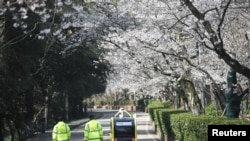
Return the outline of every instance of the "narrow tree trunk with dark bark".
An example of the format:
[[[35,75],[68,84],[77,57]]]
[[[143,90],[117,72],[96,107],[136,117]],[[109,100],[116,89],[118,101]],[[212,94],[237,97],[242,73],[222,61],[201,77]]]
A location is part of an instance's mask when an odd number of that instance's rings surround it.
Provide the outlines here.
[[[4,132],[3,128],[4,130],[4,120],[3,115],[0,114],[0,141],[3,141],[4,139],[3,130]]]
[[[226,99],[226,104],[227,102],[226,111],[226,117],[231,118],[238,118],[239,116],[240,111],[240,107],[242,95],[240,94],[238,89],[237,86],[236,71],[234,69],[230,69],[228,72],[227,78],[227,82]]]

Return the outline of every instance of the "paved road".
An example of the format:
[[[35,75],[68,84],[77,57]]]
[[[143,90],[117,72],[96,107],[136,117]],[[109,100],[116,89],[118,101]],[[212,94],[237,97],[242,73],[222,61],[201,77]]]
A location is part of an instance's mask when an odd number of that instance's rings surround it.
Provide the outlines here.
[[[150,120],[148,114],[149,113],[139,112],[131,112],[131,114],[136,114],[137,117],[136,122],[137,120],[137,125],[138,141],[160,141],[160,139],[154,134],[150,124]],[[101,123],[103,127],[104,133],[104,141],[109,141],[110,125],[110,119],[117,111],[112,110],[106,111],[108,110],[97,109],[99,110],[93,110],[93,114],[100,117],[98,119]],[[83,141],[83,133],[84,123],[89,120],[87,119],[83,119],[69,123],[72,128],[72,136],[71,141]],[[49,130],[47,130],[46,133],[42,134],[36,135],[32,138],[31,138],[26,141],[50,141],[51,139],[51,129]]]
[[[153,130],[150,124],[150,121],[148,113],[140,112],[136,112],[137,118],[137,129],[138,137],[138,141],[160,141],[160,139],[155,135]]]

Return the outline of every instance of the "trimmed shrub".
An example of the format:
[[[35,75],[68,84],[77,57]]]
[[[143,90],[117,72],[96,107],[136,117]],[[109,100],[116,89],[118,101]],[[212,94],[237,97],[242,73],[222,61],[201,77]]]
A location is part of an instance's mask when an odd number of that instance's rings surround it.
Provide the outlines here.
[[[217,109],[215,104],[211,103],[213,104],[208,105],[205,109],[205,115],[214,116],[218,116],[222,115],[223,111],[223,109],[222,111],[218,105],[218,109]]]

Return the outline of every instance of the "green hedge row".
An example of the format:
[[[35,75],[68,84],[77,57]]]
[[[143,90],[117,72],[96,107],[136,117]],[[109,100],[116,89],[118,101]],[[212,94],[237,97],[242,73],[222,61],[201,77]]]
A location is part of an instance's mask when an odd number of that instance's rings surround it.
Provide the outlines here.
[[[168,101],[162,102],[154,100],[148,100],[148,107],[147,105],[148,110],[151,120],[153,120],[154,121],[158,119],[156,118],[155,120],[155,116],[154,118],[155,115],[154,112],[156,109],[160,109],[169,108],[170,106],[170,102]]]
[[[224,117],[215,116],[209,115],[202,115],[196,116],[192,114],[192,112],[187,111],[183,110],[179,110],[171,109],[163,103],[159,101],[150,101],[148,108],[149,114],[151,119],[155,124],[159,129],[160,127],[161,132],[168,137],[168,141],[174,140],[183,141],[207,141],[207,133],[208,125],[221,125],[225,124],[227,125],[232,124],[236,125],[245,124],[250,124],[250,122],[246,120],[240,119],[231,119]]]

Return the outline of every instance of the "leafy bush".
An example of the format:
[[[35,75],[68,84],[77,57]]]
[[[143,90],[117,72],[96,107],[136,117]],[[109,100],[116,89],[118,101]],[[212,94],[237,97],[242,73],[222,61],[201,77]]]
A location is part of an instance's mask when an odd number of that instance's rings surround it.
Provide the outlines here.
[[[214,116],[218,116],[222,115],[223,112],[224,111],[220,109],[218,105],[218,107],[217,109],[215,104],[211,104],[205,108],[205,115]]]
[[[155,117],[154,113],[155,115],[154,110],[159,109],[165,109],[168,107],[164,107],[167,105],[165,104],[164,103],[157,100],[150,100],[148,106],[147,105],[148,109],[149,115],[151,119],[151,120],[155,121],[154,117]]]

